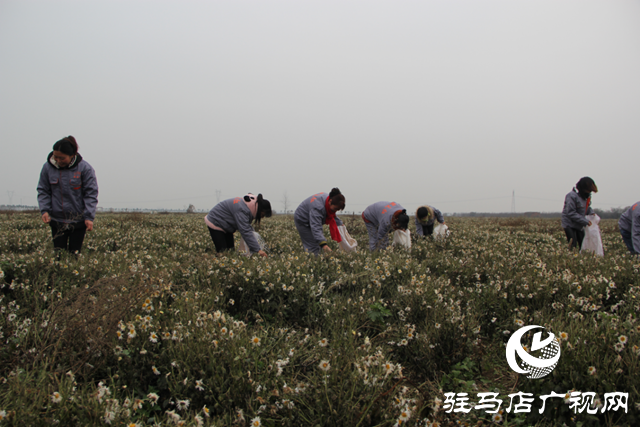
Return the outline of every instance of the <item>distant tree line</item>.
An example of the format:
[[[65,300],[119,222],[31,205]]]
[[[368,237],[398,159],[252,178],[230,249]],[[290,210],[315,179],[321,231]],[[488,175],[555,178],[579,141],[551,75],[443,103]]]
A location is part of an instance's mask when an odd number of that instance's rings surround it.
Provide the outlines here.
[[[546,218],[560,218],[562,214],[561,212],[535,212],[513,213],[494,213],[472,212],[468,213],[455,213],[448,216],[465,217],[502,217],[506,218],[513,217]],[[629,209],[630,205],[626,207],[621,207],[611,208],[608,210],[598,209],[594,209],[594,211],[601,219],[619,219],[622,213]]]
[[[607,211],[600,209],[594,209],[594,212],[603,219],[619,219],[619,218],[622,214],[623,213],[631,207],[629,206],[623,208],[622,207],[612,208]]]

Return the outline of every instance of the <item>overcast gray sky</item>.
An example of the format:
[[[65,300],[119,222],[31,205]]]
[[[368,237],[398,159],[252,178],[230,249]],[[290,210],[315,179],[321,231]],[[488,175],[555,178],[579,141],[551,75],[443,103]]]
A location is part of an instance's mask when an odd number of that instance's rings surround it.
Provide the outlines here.
[[[217,189],[223,199],[260,191],[280,211],[285,191],[292,209],[307,196],[338,186],[346,196],[348,211],[359,211],[380,200],[396,201],[412,211],[425,202],[445,212],[509,212],[515,190],[517,211],[561,211],[565,195],[582,176],[592,176],[601,191],[593,197],[593,207],[605,209],[629,205],[640,199],[637,180],[640,127],[640,1],[603,0],[337,1],[58,1],[0,0],[0,204],[9,204],[9,191],[13,191],[13,203],[37,204],[36,186],[42,166],[54,142],[69,134],[77,138],[82,156],[95,168],[100,188],[99,207],[181,208],[191,203],[201,210],[215,206]]]

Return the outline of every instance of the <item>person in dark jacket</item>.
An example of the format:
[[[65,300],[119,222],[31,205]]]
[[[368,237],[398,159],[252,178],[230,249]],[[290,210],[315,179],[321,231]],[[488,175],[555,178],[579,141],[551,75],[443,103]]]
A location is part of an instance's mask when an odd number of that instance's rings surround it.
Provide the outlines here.
[[[388,235],[391,231],[400,230],[407,230],[409,222],[409,218],[404,208],[396,202],[391,202],[381,201],[368,206],[362,214],[369,236],[369,247],[372,252],[378,249],[385,249],[388,244]]]
[[[207,225],[217,253],[234,249],[234,234],[236,230],[239,230],[251,253],[257,253],[265,258],[267,255],[261,248],[254,234],[254,231],[251,225],[252,221],[259,225],[262,218],[271,217],[272,213],[270,202],[264,199],[262,194],[255,195],[249,193],[243,197],[238,197],[225,200],[214,206],[205,218],[205,222]]]
[[[294,214],[294,222],[301,238],[304,249],[308,252],[319,255],[320,251],[329,252],[333,251],[328,245],[323,232],[323,224],[329,224],[331,238],[337,242],[341,242],[341,237],[337,226],[343,225],[342,221],[336,216],[336,212],[345,209],[346,200],[338,188],[333,188],[329,194],[325,193],[319,193],[309,197],[302,202],[297,208]]]
[[[634,255],[640,254],[640,202],[637,202],[621,215],[618,223],[620,232],[624,242],[631,254]]]
[[[429,236],[433,235],[434,225],[436,220],[441,224],[445,223],[442,213],[437,209],[433,207],[428,205],[420,206],[416,211],[415,218],[415,223],[416,227],[417,235],[422,236]]]
[[[589,177],[582,177],[570,193],[566,195],[561,219],[561,223],[566,235],[570,250],[576,247],[581,248],[585,233],[583,228],[592,224],[585,216],[594,213],[590,206],[592,192],[597,193],[598,189],[594,181]]]
[[[39,208],[44,223],[50,224],[55,250],[67,250],[72,253],[80,252],[86,231],[93,231],[94,222],[98,200],[98,185],[94,169],[78,152],[78,144],[73,136],[68,136],[53,144],[53,151],[49,154],[40,174],[40,179],[37,187]]]

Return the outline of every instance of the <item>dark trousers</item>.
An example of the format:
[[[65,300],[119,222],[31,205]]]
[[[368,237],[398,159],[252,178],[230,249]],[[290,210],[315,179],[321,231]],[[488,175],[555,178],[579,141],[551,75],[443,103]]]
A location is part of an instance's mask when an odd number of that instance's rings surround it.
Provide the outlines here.
[[[234,250],[234,240],[233,233],[229,233],[222,231],[213,229],[210,227],[208,227],[209,231],[217,252],[222,252],[226,250]]]
[[[433,235],[434,225],[436,223],[432,223],[432,224],[424,225],[420,225],[422,228],[424,237],[425,236],[429,236]]]
[[[639,253],[634,249],[632,236],[631,233],[625,230],[620,229],[620,232],[624,242],[631,254],[635,255]]]
[[[67,250],[72,253],[79,252],[81,251],[82,246],[86,231],[86,226],[84,222],[64,223],[51,220],[50,224],[53,238],[54,250]]]
[[[583,229],[576,229],[568,227],[564,229],[567,239],[567,241],[571,243],[570,246],[570,250],[576,247],[581,248],[585,233]]]

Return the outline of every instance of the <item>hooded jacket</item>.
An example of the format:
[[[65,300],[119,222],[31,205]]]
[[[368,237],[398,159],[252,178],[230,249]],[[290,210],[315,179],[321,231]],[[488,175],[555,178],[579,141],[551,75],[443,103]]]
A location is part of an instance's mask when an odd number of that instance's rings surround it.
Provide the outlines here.
[[[41,214],[48,213],[52,220],[63,223],[73,223],[87,220],[94,221],[98,200],[98,186],[95,171],[91,165],[83,159],[80,154],[76,154],[72,163],[65,167],[59,167],[53,157],[53,152],[51,152],[41,171],[40,178],[37,188],[39,209]]]
[[[247,194],[246,196],[233,198],[222,201],[212,208],[206,217],[206,220],[228,233],[234,233],[237,229],[249,248],[251,253],[256,253],[261,250],[260,246],[254,235],[254,231],[251,224],[255,217],[257,212],[256,201],[256,196],[252,194]]]
[[[424,205],[417,208],[416,210],[415,217],[415,222],[417,234],[422,236],[424,234],[422,226],[427,225],[433,225],[436,219],[440,223],[444,223],[444,219],[442,213],[437,209],[428,205]],[[429,217],[427,222],[422,223],[418,218],[418,210],[423,207],[429,211]]]
[[[388,234],[392,229],[391,220],[395,212],[405,210],[402,206],[395,202],[391,202],[381,201],[368,206],[363,213],[363,217],[377,228],[377,240],[381,245],[380,249],[386,248],[386,243],[388,239]]]
[[[317,243],[321,244],[326,242],[323,232],[323,225],[326,221],[327,215],[325,204],[327,198],[330,194],[322,192],[309,197],[302,202],[297,208],[294,214],[294,222],[299,225],[310,228],[313,236]],[[342,221],[336,215],[335,219],[338,226],[343,225]]]
[[[636,253],[640,253],[640,202],[637,202],[620,216],[618,223],[620,230],[624,231],[630,234],[632,239],[633,248]]]
[[[566,195],[561,220],[561,224],[563,228],[581,229],[588,225],[589,221],[584,216],[594,213],[590,206],[588,206],[589,199],[583,198],[575,189]]]

